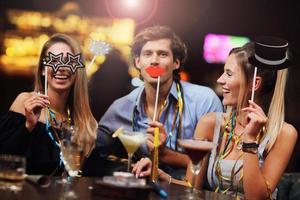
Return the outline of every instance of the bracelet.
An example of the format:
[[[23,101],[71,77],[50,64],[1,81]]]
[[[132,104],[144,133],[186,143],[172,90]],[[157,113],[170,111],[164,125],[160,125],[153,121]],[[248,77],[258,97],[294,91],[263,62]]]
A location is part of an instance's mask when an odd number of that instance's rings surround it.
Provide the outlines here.
[[[164,170],[158,169],[158,176],[162,181],[163,179],[162,180],[161,176],[163,172],[167,177],[168,175],[168,184],[171,184],[172,182],[172,176],[164,172],[162,171]]]
[[[258,148],[259,145],[257,141],[253,142],[249,142],[251,143],[246,142],[243,142],[242,145],[243,147],[248,148]]]
[[[242,145],[242,151],[248,153],[256,154],[258,152],[258,148],[259,146],[258,142],[253,142],[249,143],[243,142]]]

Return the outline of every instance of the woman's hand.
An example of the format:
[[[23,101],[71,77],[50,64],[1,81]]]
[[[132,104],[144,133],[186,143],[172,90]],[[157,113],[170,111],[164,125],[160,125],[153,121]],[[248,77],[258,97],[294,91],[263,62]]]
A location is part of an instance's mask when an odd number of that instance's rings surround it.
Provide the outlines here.
[[[248,140],[255,141],[257,136],[261,130],[266,124],[268,119],[265,114],[261,107],[252,101],[249,101],[250,106],[242,109],[243,112],[247,112],[246,118],[247,120],[247,124],[245,128],[244,133],[246,138],[244,139]]]
[[[25,125],[29,132],[31,132],[34,128],[36,124],[37,123],[41,113],[41,110],[49,105],[50,103],[48,99],[48,96],[36,93],[35,91],[28,99],[24,101],[25,115],[26,119],[26,123]]]
[[[147,177],[151,175],[152,162],[149,158],[145,157],[147,158],[143,158],[134,165],[132,172],[137,178],[141,177],[139,178]],[[158,169],[158,174],[160,179],[164,181],[168,181],[169,183],[171,182],[170,175],[169,175],[162,170],[160,169]]]
[[[165,147],[166,142],[167,138],[167,135],[164,128],[163,124],[159,122],[155,121],[150,121],[152,122],[149,122],[150,127],[146,130],[147,134],[147,144],[149,152],[152,153],[154,149],[154,132],[155,128],[159,128],[159,144],[158,144],[160,152],[161,150],[162,152]]]
[[[132,172],[137,178],[140,177],[146,177],[150,176],[151,172],[152,165],[152,161],[148,158],[141,158],[140,161],[137,162],[134,166],[132,170]]]

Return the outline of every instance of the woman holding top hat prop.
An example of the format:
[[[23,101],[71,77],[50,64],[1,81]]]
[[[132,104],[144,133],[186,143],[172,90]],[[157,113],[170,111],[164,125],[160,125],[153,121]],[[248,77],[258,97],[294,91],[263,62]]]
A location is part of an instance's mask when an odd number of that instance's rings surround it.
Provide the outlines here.
[[[288,45],[287,41],[279,38],[269,37],[260,37],[253,43],[248,43],[242,47],[233,49],[230,53],[226,61],[223,74],[219,78],[217,82],[222,85],[223,95],[223,104],[227,109],[227,113],[210,113],[201,118],[196,127],[194,138],[206,139],[213,142],[214,146],[209,156],[204,158],[201,171],[196,180],[196,187],[201,188],[206,179],[211,189],[218,192],[238,197],[243,197],[247,199],[269,199],[276,198],[276,187],[288,163],[297,139],[297,132],[295,128],[284,121],[284,97],[285,85],[287,77],[287,68],[291,62],[287,59],[286,52]],[[133,169],[137,176],[145,176],[149,174],[149,167],[152,163],[147,159],[142,159]],[[187,170],[186,181],[171,180],[171,182],[187,185],[191,180],[191,171]],[[160,177],[170,182],[170,177],[162,171],[160,171]],[[254,100],[250,100],[252,95]]]

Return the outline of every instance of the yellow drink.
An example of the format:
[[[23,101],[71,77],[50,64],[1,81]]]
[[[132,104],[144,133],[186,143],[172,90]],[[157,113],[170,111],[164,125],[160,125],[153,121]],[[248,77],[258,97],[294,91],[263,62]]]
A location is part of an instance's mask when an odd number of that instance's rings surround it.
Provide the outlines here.
[[[158,161],[159,153],[158,149],[159,143],[159,128],[156,127],[154,133],[154,149],[152,157],[152,161],[151,178],[152,182],[157,182],[158,178],[158,165],[159,165]]]
[[[124,133],[119,135],[119,138],[124,146],[126,150],[129,154],[133,154],[138,148],[141,144],[146,142],[146,136],[142,133],[128,134]]]
[[[147,138],[147,137],[144,133],[140,132],[120,131],[121,132],[117,135],[124,146],[128,154],[128,164],[127,171],[130,172],[131,160],[132,157],[134,152],[138,149],[140,145],[146,142]]]

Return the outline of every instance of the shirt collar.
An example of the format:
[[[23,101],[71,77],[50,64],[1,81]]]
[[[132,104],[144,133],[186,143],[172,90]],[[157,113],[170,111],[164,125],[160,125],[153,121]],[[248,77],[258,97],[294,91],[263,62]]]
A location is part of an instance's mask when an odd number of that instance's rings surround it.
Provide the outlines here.
[[[137,97],[135,106],[138,112],[141,113],[142,110],[141,109],[143,108],[144,102],[142,102],[142,99],[144,99],[143,95],[144,93],[144,86],[142,86],[139,88],[139,92]],[[173,81],[171,88],[169,92],[168,97],[171,95],[177,102],[178,98],[178,97],[176,85],[175,81]]]
[[[173,81],[169,94],[170,95],[172,95],[176,100],[177,102],[178,98],[177,90],[176,86],[177,88],[176,83],[177,82]]]
[[[141,86],[140,85],[138,95],[136,100],[135,109],[137,109],[138,112],[141,113],[141,110],[143,106],[142,100],[143,96],[142,98],[144,91],[144,86],[145,85]]]

